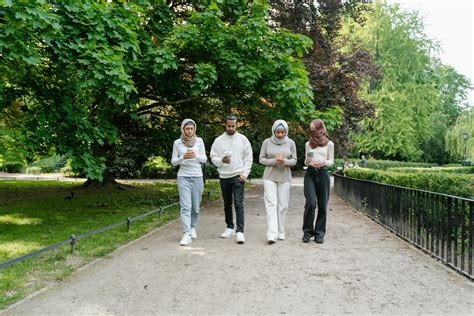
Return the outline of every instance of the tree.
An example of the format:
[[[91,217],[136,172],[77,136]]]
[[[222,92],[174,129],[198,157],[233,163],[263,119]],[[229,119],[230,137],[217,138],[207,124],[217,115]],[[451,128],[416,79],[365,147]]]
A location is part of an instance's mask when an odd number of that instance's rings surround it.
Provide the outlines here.
[[[94,185],[112,182],[117,158],[128,154],[138,164],[153,152],[169,151],[171,147],[171,131],[175,131],[179,121],[186,116],[198,117],[201,122],[206,112],[212,118],[233,109],[245,117],[253,114],[257,109],[264,115],[280,115],[300,120],[311,115],[313,110],[312,96],[307,73],[298,58],[312,45],[308,38],[283,30],[273,31],[267,21],[268,7],[264,1],[172,1],[154,0],[139,5],[132,2],[100,2],[92,1],[70,2],[6,2],[0,10],[1,25],[0,40],[0,74],[4,83],[0,88],[2,107],[10,107],[12,101],[20,98],[25,104],[22,109],[26,116],[24,128],[30,147],[37,151],[46,146],[53,146],[59,154],[67,154],[72,160],[74,169],[85,174]]]
[[[355,19],[359,18],[364,11],[368,10],[369,6],[361,5],[356,1],[324,0],[314,1],[292,0],[272,0],[273,12],[273,18],[279,27],[285,27],[293,31],[310,37],[314,43],[313,48],[303,57],[303,61],[310,74],[310,81],[313,91],[316,112],[327,124],[332,133],[338,155],[345,156],[351,146],[349,138],[349,133],[358,129],[360,120],[373,114],[373,104],[359,97],[359,92],[365,82],[374,78],[380,78],[379,67],[373,63],[373,59],[367,50],[358,47],[345,51],[341,50],[342,44],[340,34],[343,20],[351,16]]]
[[[423,160],[443,162],[446,158],[443,141],[446,128],[439,123],[452,121],[460,110],[459,102],[466,94],[468,82],[451,68],[439,64],[433,57],[438,45],[424,34],[423,22],[416,12],[401,11],[398,5],[389,5],[376,2],[371,10],[364,13],[364,24],[360,25],[352,20],[347,20],[344,27],[345,49],[349,50],[360,47],[369,50],[383,70],[383,79],[371,82],[362,98],[376,105],[374,118],[365,118],[362,125],[363,131],[353,135],[358,151],[372,154],[379,158],[385,158],[411,160]]]
[[[464,111],[458,118],[454,126],[450,128],[446,135],[446,148],[451,155],[456,158],[461,160],[468,159],[473,160],[474,156],[474,110],[471,106],[470,108]]]

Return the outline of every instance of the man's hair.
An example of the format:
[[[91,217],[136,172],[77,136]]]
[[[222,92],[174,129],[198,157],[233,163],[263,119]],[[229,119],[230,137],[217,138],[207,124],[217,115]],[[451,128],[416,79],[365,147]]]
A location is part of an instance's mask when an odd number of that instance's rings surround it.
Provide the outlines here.
[[[237,116],[233,114],[230,114],[225,117],[225,122],[229,120],[233,121],[237,121]]]

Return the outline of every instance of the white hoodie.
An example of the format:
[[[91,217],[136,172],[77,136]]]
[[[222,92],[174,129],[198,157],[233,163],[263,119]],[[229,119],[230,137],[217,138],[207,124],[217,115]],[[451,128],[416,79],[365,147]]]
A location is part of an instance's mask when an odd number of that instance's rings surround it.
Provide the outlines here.
[[[220,178],[230,178],[241,174],[248,178],[253,162],[253,157],[251,145],[248,139],[243,135],[235,131],[234,135],[229,135],[225,133],[216,138],[211,148],[210,157],[213,164],[216,165]],[[231,161],[229,164],[221,162],[223,157],[224,157],[226,152],[231,152]]]

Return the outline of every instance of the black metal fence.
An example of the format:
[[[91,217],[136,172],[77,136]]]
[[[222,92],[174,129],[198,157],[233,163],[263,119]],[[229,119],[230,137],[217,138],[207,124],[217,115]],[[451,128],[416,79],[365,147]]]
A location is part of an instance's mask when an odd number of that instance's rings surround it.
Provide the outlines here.
[[[132,223],[133,222],[148,216],[159,212],[160,216],[161,216],[164,210],[175,206],[180,204],[177,202],[169,205],[157,208],[150,211],[146,213],[133,217],[128,217],[127,219],[117,223],[112,224],[108,226],[90,231],[83,233],[79,235],[71,235],[69,239],[65,240],[59,242],[40,249],[22,256],[2,263],[0,263],[0,270],[16,263],[38,255],[44,252],[55,249],[67,244],[70,244],[71,248],[71,253],[74,254],[77,241],[86,237],[100,233],[114,228],[123,225],[127,225],[129,231],[130,231]]]
[[[336,193],[353,207],[367,215],[390,230],[397,235],[410,242],[472,280],[474,280],[473,271],[473,250],[474,227],[473,220],[474,200],[437,193],[345,177],[336,173],[334,176]]]

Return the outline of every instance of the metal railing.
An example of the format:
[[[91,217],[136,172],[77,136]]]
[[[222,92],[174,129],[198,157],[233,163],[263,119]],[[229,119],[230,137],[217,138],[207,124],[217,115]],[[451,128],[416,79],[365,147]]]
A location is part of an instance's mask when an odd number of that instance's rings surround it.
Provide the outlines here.
[[[470,279],[474,281],[473,270],[473,250],[474,227],[473,220],[474,200],[444,194],[351,178],[336,173],[334,176],[336,193],[353,207],[362,212],[397,235],[413,244]]]
[[[156,213],[159,212],[161,217],[164,210],[175,206],[180,204],[176,202],[163,207],[159,207],[148,212],[134,217],[128,217],[127,219],[117,223],[115,223],[105,227],[89,231],[76,236],[74,234],[70,236],[70,238],[48,246],[27,254],[17,258],[9,260],[0,264],[0,269],[2,269],[12,265],[16,263],[38,255],[44,252],[55,249],[67,244],[70,244],[71,248],[71,254],[75,253],[76,244],[78,240],[109,230],[122,225],[127,225],[128,231],[130,231],[132,222],[143,218]]]

